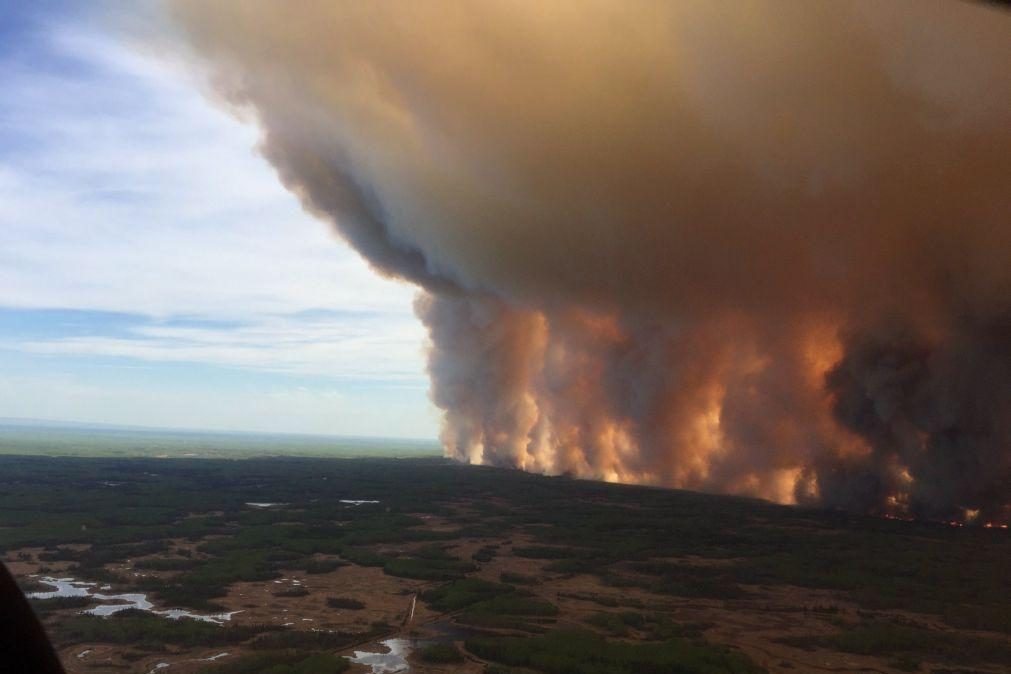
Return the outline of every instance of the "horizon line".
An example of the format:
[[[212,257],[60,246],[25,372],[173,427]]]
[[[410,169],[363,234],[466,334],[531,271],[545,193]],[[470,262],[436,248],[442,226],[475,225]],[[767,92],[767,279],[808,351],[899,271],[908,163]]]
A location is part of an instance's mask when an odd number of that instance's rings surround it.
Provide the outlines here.
[[[0,427],[52,428],[131,431],[140,432],[170,432],[188,434],[227,435],[315,439],[381,441],[393,441],[442,445],[437,438],[425,438],[401,436],[359,435],[348,435],[285,431],[267,431],[228,429],[220,429],[168,426],[155,426],[147,425],[30,417],[8,417],[0,416]]]

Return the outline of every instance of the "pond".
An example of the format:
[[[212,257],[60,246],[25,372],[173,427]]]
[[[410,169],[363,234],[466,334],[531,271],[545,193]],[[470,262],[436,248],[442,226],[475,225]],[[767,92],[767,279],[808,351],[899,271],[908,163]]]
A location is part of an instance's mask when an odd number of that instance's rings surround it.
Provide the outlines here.
[[[382,641],[381,645],[388,649],[389,653],[384,653],[356,650],[353,656],[346,656],[351,662],[371,667],[371,674],[392,674],[410,671],[410,666],[406,658],[421,642],[408,639],[393,638]]]
[[[203,615],[180,609],[155,610],[154,605],[144,593],[106,594],[92,591],[96,583],[80,581],[68,577],[64,578],[42,577],[39,582],[51,586],[54,590],[29,593],[28,598],[43,599],[59,597],[89,597],[102,604],[87,610],[83,613],[99,616],[108,616],[127,609],[135,609],[145,611],[171,619],[188,618],[217,624],[221,624],[240,611],[217,614]],[[108,589],[109,585],[101,588]]]

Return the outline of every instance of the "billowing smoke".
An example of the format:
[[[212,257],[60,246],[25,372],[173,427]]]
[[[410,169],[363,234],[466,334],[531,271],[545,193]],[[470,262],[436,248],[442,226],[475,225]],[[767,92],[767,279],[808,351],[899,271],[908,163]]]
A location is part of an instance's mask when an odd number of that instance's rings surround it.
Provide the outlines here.
[[[325,218],[381,272],[421,286],[416,311],[430,329],[432,396],[445,415],[446,453],[462,460],[554,473],[737,493],[896,515],[1006,522],[1011,498],[1011,15],[991,5],[913,0],[783,0],[376,2],[183,1],[171,8],[220,94],[255,115],[263,130],[262,150],[309,209]]]

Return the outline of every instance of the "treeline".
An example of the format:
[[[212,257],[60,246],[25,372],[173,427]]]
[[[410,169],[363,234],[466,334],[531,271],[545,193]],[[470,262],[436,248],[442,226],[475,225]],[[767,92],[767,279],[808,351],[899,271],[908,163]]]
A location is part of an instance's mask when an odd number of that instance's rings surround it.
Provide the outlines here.
[[[87,642],[125,644],[153,650],[163,650],[166,644],[190,647],[219,646],[244,642],[262,633],[282,629],[276,626],[262,625],[224,626],[188,618],[170,619],[135,609],[127,609],[106,617],[83,615],[71,616],[57,625],[57,635],[59,642],[65,644]]]
[[[793,636],[780,639],[782,643],[805,649],[826,648],[856,654],[882,656],[895,656],[919,670],[919,661],[939,661],[963,664],[987,664],[1000,665],[1011,670],[1011,644],[999,639],[931,629],[904,621],[869,620],[846,626],[834,635]]]
[[[465,642],[466,649],[479,657],[512,667],[528,668],[547,674],[669,674],[758,674],[765,671],[741,653],[718,647],[694,643],[684,640],[637,644],[621,641],[609,641],[591,632],[566,630],[533,637],[474,637]]]

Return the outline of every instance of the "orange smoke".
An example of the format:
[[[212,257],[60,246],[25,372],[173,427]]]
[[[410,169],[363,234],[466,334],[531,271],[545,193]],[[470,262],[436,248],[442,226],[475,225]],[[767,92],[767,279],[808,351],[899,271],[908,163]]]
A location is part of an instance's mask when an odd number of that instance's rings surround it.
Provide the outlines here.
[[[632,0],[425,2],[264,2],[173,0],[172,8],[197,58],[230,103],[252,110],[263,129],[262,151],[309,209],[327,220],[382,273],[411,281],[423,290],[416,307],[431,336],[432,399],[443,411],[446,454],[461,460],[552,473],[737,493],[886,514],[961,521],[970,509],[978,522],[1007,522],[1011,505],[1011,248],[1011,14],[981,3],[860,0],[680,0],[662,3]]]

